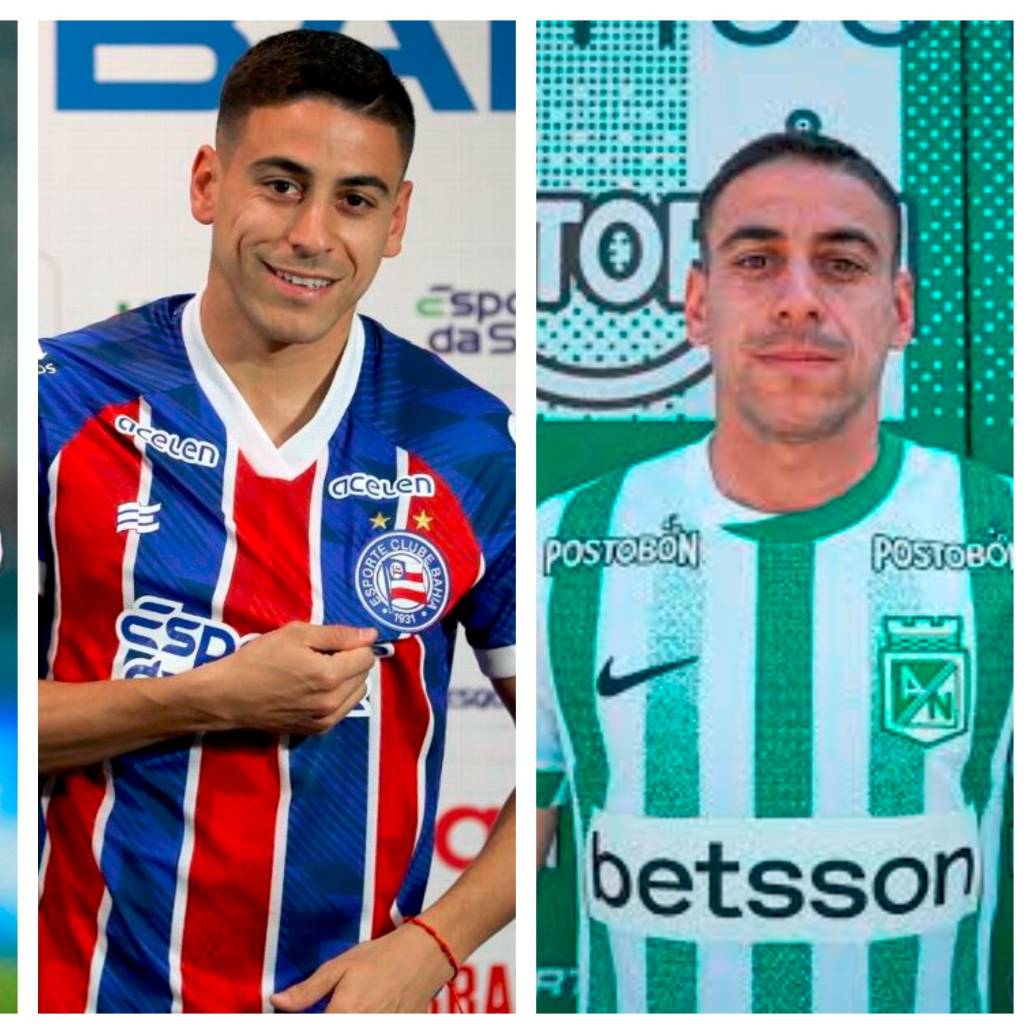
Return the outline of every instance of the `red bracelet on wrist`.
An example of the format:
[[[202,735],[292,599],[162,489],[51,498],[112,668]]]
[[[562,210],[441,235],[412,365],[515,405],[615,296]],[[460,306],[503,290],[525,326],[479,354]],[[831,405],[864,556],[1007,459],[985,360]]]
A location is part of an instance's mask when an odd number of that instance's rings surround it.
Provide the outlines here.
[[[455,979],[459,972],[459,964],[449,945],[433,926],[417,916],[412,916],[404,918],[404,923],[411,923],[426,932],[435,942],[442,953],[446,958],[452,968],[452,975],[446,983],[451,999],[460,1013],[464,1012],[462,1002],[453,985]]]
[[[453,971],[450,981],[456,977],[459,971],[459,965],[454,954],[447,943],[434,927],[417,916],[411,916],[404,919],[404,923],[411,923],[419,927],[431,936],[451,966]]]

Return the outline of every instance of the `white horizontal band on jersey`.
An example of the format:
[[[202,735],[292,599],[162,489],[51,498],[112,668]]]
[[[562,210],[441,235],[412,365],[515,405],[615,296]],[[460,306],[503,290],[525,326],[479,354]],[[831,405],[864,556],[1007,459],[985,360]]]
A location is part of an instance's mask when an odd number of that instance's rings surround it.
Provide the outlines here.
[[[485,676],[492,679],[510,678],[516,676],[516,645],[510,645],[491,649],[475,649],[474,653],[480,669]]]
[[[591,823],[584,856],[584,875],[590,915],[616,929],[648,936],[698,941],[863,943],[880,938],[918,934],[952,925],[976,910],[981,879],[978,828],[974,813],[966,812],[899,817],[723,819],[667,819],[597,812]]]

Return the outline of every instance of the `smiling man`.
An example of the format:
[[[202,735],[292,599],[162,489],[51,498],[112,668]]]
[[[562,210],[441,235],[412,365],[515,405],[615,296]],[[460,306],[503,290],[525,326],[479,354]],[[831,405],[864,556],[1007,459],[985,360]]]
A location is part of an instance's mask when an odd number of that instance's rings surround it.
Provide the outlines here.
[[[790,133],[756,139],[730,158],[700,196],[701,260],[686,284],[688,338],[709,350],[714,371],[716,428],[708,440],[614,472],[544,504],[540,512],[539,861],[553,840],[556,804],[569,797],[574,806],[581,896],[580,1008],[588,1011],[847,1012],[980,1011],[989,1008],[991,928],[1007,863],[1000,850],[1011,746],[1012,506],[1009,481],[955,456],[904,442],[879,426],[879,389],[887,356],[908,344],[914,319],[911,275],[901,267],[899,203],[885,177],[856,150],[828,138]]]
[[[459,624],[508,708],[514,697],[513,445],[503,404],[355,309],[384,259],[401,250],[412,185],[404,178],[414,139],[413,111],[405,90],[381,55],[342,35],[300,30],[265,39],[236,63],[223,86],[215,146],[199,149],[191,175],[191,212],[212,230],[211,260],[203,293],[169,298],[44,344],[51,367],[40,392],[41,634],[40,728],[41,812],[39,999],[41,1011],[420,1011],[454,974],[457,963],[513,916],[513,798],[477,858],[443,897],[423,911],[442,762],[450,665]]]

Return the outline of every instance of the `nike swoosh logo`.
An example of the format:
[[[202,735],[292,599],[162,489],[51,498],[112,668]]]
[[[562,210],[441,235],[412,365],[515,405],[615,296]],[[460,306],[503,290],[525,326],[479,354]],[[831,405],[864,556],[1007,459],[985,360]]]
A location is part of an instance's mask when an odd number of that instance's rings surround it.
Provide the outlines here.
[[[611,671],[614,658],[608,658],[600,672],[597,679],[597,689],[600,697],[613,697],[641,683],[690,665],[698,660],[697,655],[653,666],[619,676],[614,676]]]

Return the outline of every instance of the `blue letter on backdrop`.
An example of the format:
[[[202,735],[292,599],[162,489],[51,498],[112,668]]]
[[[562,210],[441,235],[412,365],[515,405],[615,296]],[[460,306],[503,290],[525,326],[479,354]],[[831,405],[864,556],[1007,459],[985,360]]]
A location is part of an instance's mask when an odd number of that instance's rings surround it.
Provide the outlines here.
[[[56,24],[56,101],[58,110],[187,111],[216,110],[224,77],[234,62],[249,48],[249,40],[230,22],[208,21],[63,21]],[[473,112],[476,107],[431,21],[389,21],[399,46],[380,48],[398,76],[416,79],[434,111]],[[95,52],[99,46],[150,46],[206,47],[215,57],[215,72],[206,82],[101,82],[96,79]],[[515,31],[513,22],[491,22],[490,27],[490,110],[511,112],[514,108]],[[341,31],[347,22],[309,21],[302,24],[307,28]]]
[[[205,21],[90,21],[84,22],[65,21],[57,23],[57,109],[63,110],[215,110],[222,81],[235,60],[249,48],[249,41],[229,22]],[[101,45],[158,46],[182,45],[207,47],[215,57],[216,67],[212,78],[205,82],[98,82],[95,77],[94,49]]]

